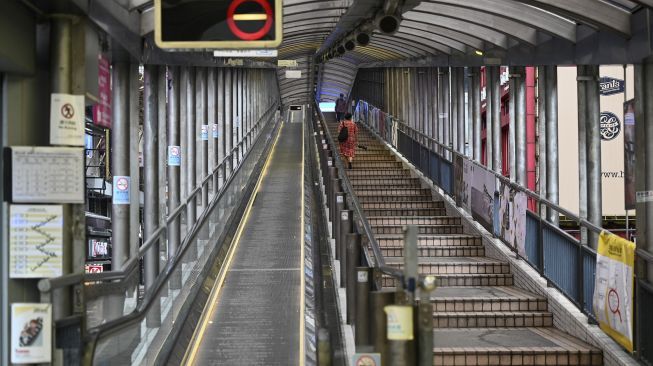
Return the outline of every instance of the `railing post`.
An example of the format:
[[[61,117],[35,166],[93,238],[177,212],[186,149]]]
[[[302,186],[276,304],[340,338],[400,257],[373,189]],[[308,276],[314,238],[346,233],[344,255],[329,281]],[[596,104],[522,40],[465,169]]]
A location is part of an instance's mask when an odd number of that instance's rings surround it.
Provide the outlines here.
[[[344,251],[342,251],[343,246],[342,242],[341,227],[342,225],[340,212],[345,209],[345,202],[346,194],[343,192],[335,192],[335,200],[333,212],[338,214],[336,218],[333,222],[333,236],[335,240],[336,252],[336,259],[341,261],[341,265],[343,262],[343,255]]]
[[[354,329],[356,350],[358,351],[360,346],[371,346],[370,337],[370,325],[368,315],[370,307],[370,296],[371,286],[370,275],[371,269],[368,267],[356,267],[356,278],[355,301],[355,306],[356,310],[354,318]]]
[[[340,287],[344,288],[347,281],[347,259],[347,240],[348,242],[347,234],[352,233],[352,211],[345,209],[337,212],[337,220],[340,222],[339,227],[339,240],[336,241],[336,247],[339,247],[340,257]]]
[[[360,263],[360,255],[361,235],[357,233],[346,233],[346,258],[345,262],[346,268],[346,296],[347,318],[347,324],[355,324],[356,312],[356,300],[357,267]],[[349,225],[351,226],[351,211],[350,213]],[[343,215],[346,211],[342,211]]]
[[[369,311],[370,321],[369,320],[371,340],[375,351],[381,354],[382,361],[382,365],[387,365],[388,353],[387,328],[387,318],[384,310],[385,306],[393,304],[395,292],[393,291],[382,290],[380,291],[374,291],[370,292],[370,307]]]
[[[420,301],[418,306],[417,333],[417,337],[418,353],[417,357],[418,361],[417,366],[429,366],[433,365],[433,343],[434,339],[433,330],[433,306],[430,299],[432,293],[436,287],[436,281],[434,276],[427,276],[420,285]]]

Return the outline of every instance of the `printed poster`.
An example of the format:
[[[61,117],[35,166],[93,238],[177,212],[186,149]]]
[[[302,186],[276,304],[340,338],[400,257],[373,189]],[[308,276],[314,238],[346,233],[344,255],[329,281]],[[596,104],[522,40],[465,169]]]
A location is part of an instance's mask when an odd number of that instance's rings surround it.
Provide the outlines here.
[[[620,237],[603,231],[599,237],[593,303],[595,315],[602,330],[613,338],[630,352],[633,352],[633,314],[634,264],[635,244]]]
[[[501,184],[499,199],[500,199],[499,206],[498,216],[496,217],[498,222],[499,232],[495,234],[501,238],[509,245],[515,248],[522,257],[526,258],[525,244],[526,226],[526,219],[527,197],[525,193],[517,191],[506,184]]]
[[[469,213],[471,213],[471,191],[475,166],[475,164],[468,160],[463,160],[463,174],[462,183],[463,185],[461,193],[461,203],[463,208]]]
[[[63,208],[59,205],[10,205],[9,237],[10,257],[9,263],[10,267],[10,278],[50,278],[62,275],[63,237]]]
[[[17,364],[47,363],[51,362],[52,324],[52,313],[51,304],[31,303],[13,303],[11,307],[11,362]]]
[[[493,173],[480,167],[475,167],[473,176],[470,196],[471,202],[471,209],[473,218],[480,223],[487,229],[493,232],[494,197],[496,183],[496,179]]]
[[[454,193],[456,205],[460,207],[462,206],[462,198],[464,189],[463,180],[464,161],[463,157],[459,155],[454,155]]]

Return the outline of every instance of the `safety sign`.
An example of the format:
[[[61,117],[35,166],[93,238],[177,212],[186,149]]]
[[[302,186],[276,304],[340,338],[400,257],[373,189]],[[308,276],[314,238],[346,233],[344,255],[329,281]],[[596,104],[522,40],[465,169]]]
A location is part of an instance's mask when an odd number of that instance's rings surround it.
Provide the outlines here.
[[[352,365],[357,366],[380,366],[381,362],[380,353],[357,353],[352,356]]]
[[[208,141],[208,125],[201,125],[201,140],[204,141]]]
[[[85,140],[84,111],[84,95],[75,95],[52,93],[51,98],[50,123],[50,144],[55,145],[84,146]]]
[[[596,268],[595,287],[593,300],[594,312],[601,328],[605,332],[631,352],[633,351],[633,285],[635,244],[620,237],[603,231],[599,237]]]
[[[391,305],[383,307],[387,317],[387,340],[413,340],[414,337],[413,332],[413,310],[412,306],[398,305]]]
[[[168,166],[180,166],[181,164],[181,150],[180,146],[168,146]]]
[[[113,204],[130,204],[130,176],[113,176],[113,198],[112,200]]]
[[[219,137],[218,128],[218,124],[212,124],[212,136],[213,138],[217,138]]]

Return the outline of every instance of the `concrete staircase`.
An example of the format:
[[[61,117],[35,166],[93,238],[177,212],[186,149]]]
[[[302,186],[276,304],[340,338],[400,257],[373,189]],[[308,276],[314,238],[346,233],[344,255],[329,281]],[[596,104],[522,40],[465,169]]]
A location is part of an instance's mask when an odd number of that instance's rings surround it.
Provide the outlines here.
[[[365,128],[359,127],[359,144],[366,146],[367,150],[358,149],[352,168],[347,173],[388,265],[399,268],[403,267],[403,243],[402,226],[410,224],[418,226],[419,271],[423,274],[434,274],[438,279],[438,288],[432,295],[434,326],[434,365],[602,365],[603,359],[601,351],[554,328],[552,314],[547,312],[547,300],[513,286],[513,277],[509,264],[486,257],[481,238],[474,234],[465,233],[460,217],[447,216],[444,202],[434,199],[429,188],[423,188],[421,182],[370,133]],[[327,116],[331,136],[337,136],[337,125],[331,116]],[[392,288],[396,286],[395,279],[384,275],[382,282],[384,287]]]

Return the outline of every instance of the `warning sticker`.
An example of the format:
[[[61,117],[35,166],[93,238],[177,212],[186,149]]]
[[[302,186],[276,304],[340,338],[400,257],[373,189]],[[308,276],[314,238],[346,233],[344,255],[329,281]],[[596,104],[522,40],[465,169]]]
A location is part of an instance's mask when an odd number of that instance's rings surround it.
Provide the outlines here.
[[[213,138],[217,138],[219,137],[218,128],[218,124],[212,124],[212,136]]]
[[[639,203],[649,202],[653,201],[653,191],[639,191],[637,192],[636,193],[636,202]]]
[[[78,95],[62,94],[52,93],[51,98],[50,123],[50,144],[56,145],[84,146],[85,139],[84,112],[84,95]]]
[[[380,353],[357,353],[352,356],[352,365],[357,366],[380,366],[381,362]]]
[[[364,283],[368,282],[368,272],[366,271],[360,271],[358,272],[357,273],[357,282]]]
[[[113,204],[130,204],[130,195],[129,191],[130,187],[130,176],[113,176],[113,198],[112,200]]]
[[[208,125],[201,125],[201,140],[206,141],[208,141]]]
[[[168,146],[168,166],[180,166],[181,164],[181,150],[180,146]]]

